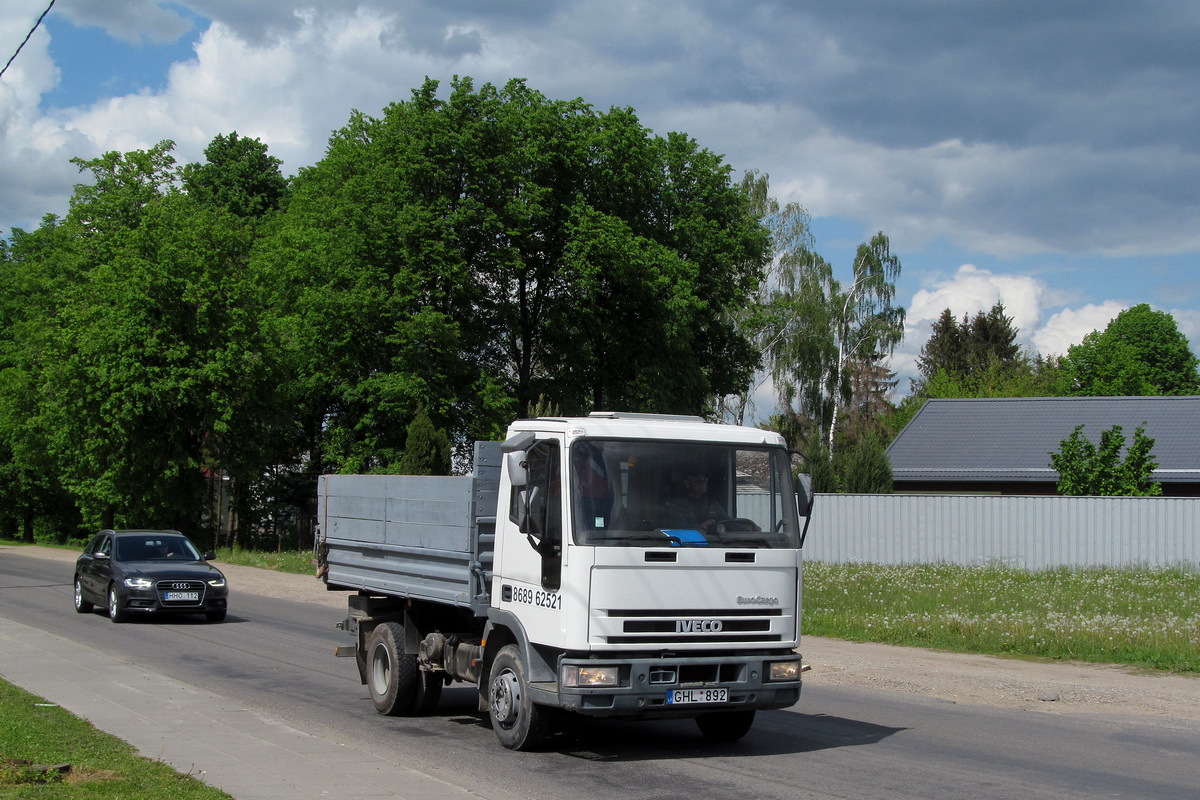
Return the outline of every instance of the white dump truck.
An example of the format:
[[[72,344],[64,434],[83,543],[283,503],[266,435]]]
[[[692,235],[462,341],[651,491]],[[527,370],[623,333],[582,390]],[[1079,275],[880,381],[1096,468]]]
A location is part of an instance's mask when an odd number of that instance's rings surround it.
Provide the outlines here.
[[[757,710],[790,707],[800,695],[801,549],[813,497],[806,474],[796,483],[791,455],[779,434],[747,427],[707,423],[696,417],[595,413],[585,418],[541,418],[514,422],[505,442],[476,443],[473,474],[461,477],[326,475],[319,479],[318,575],[331,590],[349,590],[347,618],[338,625],[356,638],[355,646],[338,647],[338,656],[353,656],[377,711],[389,715],[429,714],[445,686],[457,680],[478,685],[479,703],[503,746],[520,751],[537,747],[566,714],[635,719],[695,718],[705,737],[733,741],[748,732]]]

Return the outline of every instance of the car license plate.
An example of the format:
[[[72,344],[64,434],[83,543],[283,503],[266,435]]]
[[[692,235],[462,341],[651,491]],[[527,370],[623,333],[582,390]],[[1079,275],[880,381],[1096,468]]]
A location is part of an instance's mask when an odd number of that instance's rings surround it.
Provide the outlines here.
[[[724,687],[704,689],[689,689],[673,690],[669,692],[667,700],[668,705],[711,703],[723,703],[728,702],[728,689]]]
[[[194,591],[185,592],[175,591],[169,591],[164,594],[164,601],[199,601],[199,593]]]

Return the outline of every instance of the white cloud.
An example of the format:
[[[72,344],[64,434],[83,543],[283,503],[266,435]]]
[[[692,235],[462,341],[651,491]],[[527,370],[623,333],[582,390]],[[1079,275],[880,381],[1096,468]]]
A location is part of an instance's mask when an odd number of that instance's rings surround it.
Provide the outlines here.
[[[1193,354],[1200,355],[1200,310],[1190,309],[1181,309],[1175,308],[1169,312],[1175,320],[1179,330],[1189,341]]]
[[[966,263],[959,267],[952,279],[934,280],[932,289],[922,289],[915,292],[909,308],[910,322],[935,321],[947,307],[958,318],[990,310],[996,303],[1003,303],[1006,312],[1024,338],[1028,338],[1031,331],[1040,325],[1042,318],[1042,299],[1047,289],[1043,282],[1031,276],[994,273]]]
[[[901,380],[898,389],[906,394],[910,379],[917,376],[917,358],[932,332],[932,325],[947,307],[957,319],[988,311],[997,303],[1002,303],[1018,332],[1018,342],[1031,351],[1043,355],[1063,355],[1070,345],[1079,343],[1092,330],[1103,330],[1111,319],[1128,306],[1112,300],[1075,309],[1067,307],[1050,314],[1049,310],[1061,304],[1062,294],[1049,290],[1041,279],[1031,275],[997,273],[968,264],[959,267],[952,277],[932,279],[928,287],[915,292],[907,310],[905,339],[890,362]],[[1200,313],[1195,319],[1200,324]]]
[[[1065,355],[1071,345],[1080,343],[1087,334],[1095,330],[1103,331],[1114,318],[1128,306],[1116,301],[1109,300],[1101,304],[1088,304],[1077,310],[1066,308],[1052,315],[1043,327],[1033,333],[1032,339],[1035,346],[1042,355]]]

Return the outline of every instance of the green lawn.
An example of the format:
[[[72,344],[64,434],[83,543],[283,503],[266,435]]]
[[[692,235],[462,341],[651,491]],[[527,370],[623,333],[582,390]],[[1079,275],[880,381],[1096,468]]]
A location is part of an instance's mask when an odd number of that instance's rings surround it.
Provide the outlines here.
[[[1004,654],[1132,665],[1177,672],[1200,673],[1200,570],[1193,567],[1174,569],[1130,568],[1059,569],[1032,571],[997,567],[840,565],[805,563],[803,628],[806,634],[979,653]]]
[[[27,798],[39,800],[120,800],[124,798],[170,798],[174,800],[231,800],[228,795],[166,765],[140,756],[130,745],[95,728],[89,723],[0,679],[0,798],[11,800]],[[69,764],[69,771],[59,771],[44,767]]]

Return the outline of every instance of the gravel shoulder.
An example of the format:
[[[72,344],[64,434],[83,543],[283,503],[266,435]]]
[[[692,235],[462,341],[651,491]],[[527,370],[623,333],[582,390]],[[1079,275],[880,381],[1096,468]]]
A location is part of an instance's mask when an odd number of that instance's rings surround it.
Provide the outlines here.
[[[853,686],[925,696],[945,701],[1048,713],[1092,713],[1137,715],[1200,722],[1200,678],[1145,672],[1117,666],[1041,661],[955,653],[807,636],[801,649],[811,670],[804,677],[809,686]],[[232,613],[237,614],[237,595],[241,592],[282,598],[345,609],[345,592],[328,592],[315,577],[226,564],[218,564],[230,580]],[[0,545],[0,559],[9,552],[70,563],[75,560],[75,552],[55,548]]]

